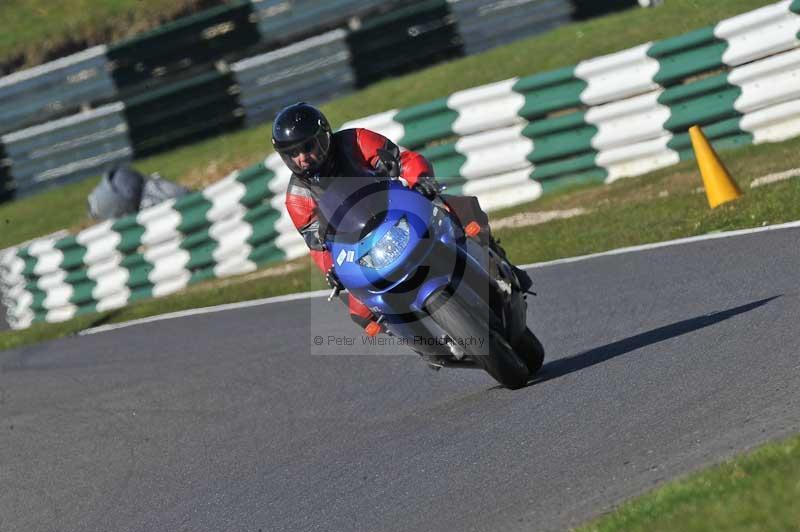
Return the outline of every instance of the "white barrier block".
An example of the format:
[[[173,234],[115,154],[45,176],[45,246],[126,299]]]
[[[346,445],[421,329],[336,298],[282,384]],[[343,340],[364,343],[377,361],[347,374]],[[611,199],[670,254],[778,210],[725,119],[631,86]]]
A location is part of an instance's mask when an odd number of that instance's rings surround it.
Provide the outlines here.
[[[660,138],[648,140],[602,152],[596,158],[597,165],[605,168],[608,174],[604,182],[609,183],[623,177],[627,177],[641,175],[654,170],[677,164],[680,160],[679,154],[666,146],[672,138],[672,134],[668,133]]]
[[[598,129],[597,133],[592,139],[592,147],[599,151],[627,145],[638,141],[661,137],[669,132],[662,127],[671,116],[669,107],[659,104],[657,100],[664,90],[661,90],[591,108],[586,112],[585,121]]]
[[[49,310],[46,315],[45,321],[49,323],[63,322],[71,319],[77,314],[77,307],[71,304],[67,304],[60,307]]]
[[[162,297],[179,291],[186,287],[191,277],[189,272],[184,271],[169,279],[165,279],[153,287],[153,297]]]
[[[447,106],[458,112],[458,116],[452,126],[453,132],[459,135],[466,135],[515,125],[526,121],[516,113],[525,105],[525,96],[511,90],[519,78],[513,78],[507,80],[453,93],[447,100]]]
[[[714,29],[715,37],[728,41],[728,46],[723,55],[722,60],[726,65],[733,66],[739,65],[780,52],[791,49],[800,45],[797,35],[800,30],[800,16],[790,11],[791,0],[786,0],[721,21]]]
[[[130,290],[126,288],[122,291],[99,299],[96,306],[98,312],[101,312],[121,308],[127,305],[130,297]]]
[[[460,170],[461,176],[467,179],[472,179],[494,175],[531,166],[526,157],[534,150],[534,142],[521,134],[526,124],[521,124],[515,126],[464,137],[458,140],[455,146],[456,150],[467,158]]]
[[[650,57],[646,54],[653,43],[647,43],[630,49],[593,59],[580,62],[575,68],[575,76],[587,82],[587,86],[581,94],[580,98],[582,102],[588,105],[597,105],[614,101],[657,89],[659,85],[652,80],[661,67],[656,59]]]
[[[211,207],[205,217],[212,223],[220,221],[232,216],[237,216],[243,211],[244,207],[238,203],[246,193],[246,189],[245,185],[235,180],[239,173],[235,172],[232,179],[226,182],[224,188],[208,189],[204,190],[203,194],[206,199],[212,203]]]
[[[126,268],[117,268],[95,279],[96,285],[92,292],[93,298],[98,302],[102,300],[113,296],[117,297],[125,293],[130,294],[130,291],[126,285],[129,279],[130,273]]]
[[[530,178],[532,167],[524,169],[466,183],[463,188],[463,195],[476,195],[483,209],[490,211],[512,206],[532,201],[542,196],[542,188],[541,184]]]
[[[340,129],[359,128],[366,128],[381,134],[394,142],[398,142],[405,134],[405,127],[393,118],[400,112],[396,109],[343,123]]]
[[[743,117],[740,123],[740,128],[753,134],[755,144],[770,142],[779,142],[800,135],[800,100],[794,100],[749,113]]]
[[[791,51],[752,63],[732,70],[728,77],[728,81],[732,84],[740,86],[742,93],[733,106],[742,113],[746,113],[787,101],[800,98],[800,49]]]

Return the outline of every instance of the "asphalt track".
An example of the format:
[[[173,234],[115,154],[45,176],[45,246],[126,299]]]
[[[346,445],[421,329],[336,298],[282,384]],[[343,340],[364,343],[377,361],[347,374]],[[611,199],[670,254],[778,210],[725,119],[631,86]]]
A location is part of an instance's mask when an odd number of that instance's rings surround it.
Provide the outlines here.
[[[353,352],[387,356],[311,356],[311,337],[356,332],[338,305],[305,300],[164,321],[0,353],[0,531],[212,530],[253,531],[525,531],[573,527],[660,483],[773,438],[797,432],[800,425],[799,291],[800,229],[786,229],[536,268],[532,271],[540,296],[533,298],[529,318],[548,349],[548,360],[537,382],[517,392],[499,388],[481,371],[430,370],[414,356],[392,355],[398,348],[349,348]]]

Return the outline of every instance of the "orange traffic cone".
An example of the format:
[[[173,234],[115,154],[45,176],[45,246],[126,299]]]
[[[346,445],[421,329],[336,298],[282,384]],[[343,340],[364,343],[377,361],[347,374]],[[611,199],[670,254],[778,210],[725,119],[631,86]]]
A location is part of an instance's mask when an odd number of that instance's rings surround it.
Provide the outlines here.
[[[699,126],[695,125],[689,129],[689,133],[703,181],[710,208],[714,208],[724,203],[737,199],[742,193],[738,186],[733,180],[724,165],[703,133]]]

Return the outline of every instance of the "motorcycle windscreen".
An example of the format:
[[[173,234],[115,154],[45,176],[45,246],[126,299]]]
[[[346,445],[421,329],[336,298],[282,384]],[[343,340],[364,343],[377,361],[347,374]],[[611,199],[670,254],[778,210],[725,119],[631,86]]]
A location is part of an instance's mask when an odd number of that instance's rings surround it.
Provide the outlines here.
[[[341,177],[336,179],[325,191],[318,201],[318,212],[324,239],[334,239],[342,243],[352,244],[358,242],[386,219],[389,206],[389,193],[390,181],[385,178],[370,176],[362,177]]]

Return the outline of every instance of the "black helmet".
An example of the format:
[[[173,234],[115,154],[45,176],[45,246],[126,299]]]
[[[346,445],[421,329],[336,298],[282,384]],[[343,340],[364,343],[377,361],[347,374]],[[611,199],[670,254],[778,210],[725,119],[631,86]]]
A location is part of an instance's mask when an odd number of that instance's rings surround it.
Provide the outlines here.
[[[274,120],[272,134],[272,142],[275,149],[292,172],[302,177],[310,177],[316,175],[325,167],[328,162],[331,140],[331,128],[325,116],[316,108],[304,102],[300,102],[289,106],[280,111]],[[299,158],[302,153],[305,157]]]

